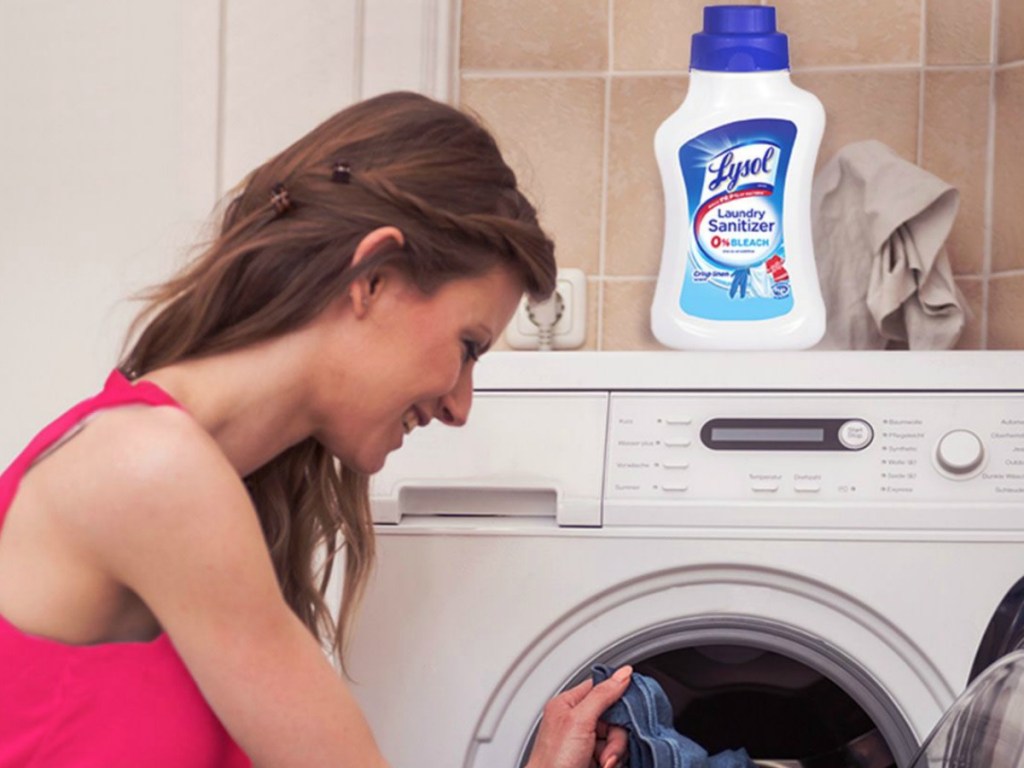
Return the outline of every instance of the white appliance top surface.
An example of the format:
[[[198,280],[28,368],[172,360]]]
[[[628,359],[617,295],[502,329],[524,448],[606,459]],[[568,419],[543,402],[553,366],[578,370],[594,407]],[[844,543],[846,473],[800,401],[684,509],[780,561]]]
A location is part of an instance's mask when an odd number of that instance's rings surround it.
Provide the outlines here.
[[[1024,391],[1024,353],[1016,351],[810,351],[788,352],[682,352],[676,351],[610,352],[511,352],[497,351],[484,356],[474,372],[476,390],[802,390],[867,391],[926,390]]]

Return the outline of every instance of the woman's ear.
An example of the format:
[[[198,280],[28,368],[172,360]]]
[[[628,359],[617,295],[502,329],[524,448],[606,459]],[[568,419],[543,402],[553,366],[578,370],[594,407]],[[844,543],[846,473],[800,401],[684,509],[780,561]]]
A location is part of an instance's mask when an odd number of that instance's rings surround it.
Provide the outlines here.
[[[357,246],[351,263],[354,267],[383,248],[395,244],[399,247],[404,246],[405,241],[403,233],[394,226],[378,227],[366,235]],[[357,278],[350,286],[348,292],[352,303],[352,307],[357,317],[362,317],[368,310],[372,301],[377,297],[385,276],[380,271],[372,270]]]

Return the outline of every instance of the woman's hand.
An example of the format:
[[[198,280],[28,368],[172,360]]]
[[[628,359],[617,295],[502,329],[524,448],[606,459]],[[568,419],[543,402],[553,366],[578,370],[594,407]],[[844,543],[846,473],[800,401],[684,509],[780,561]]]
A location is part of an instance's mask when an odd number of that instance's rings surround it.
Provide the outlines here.
[[[614,675],[595,687],[590,679],[555,697],[545,707],[542,721],[527,768],[592,768],[595,764],[601,768],[612,768],[619,765],[626,752],[626,732],[620,728],[607,726],[597,719],[626,691],[632,671],[631,667],[625,666],[616,671]]]

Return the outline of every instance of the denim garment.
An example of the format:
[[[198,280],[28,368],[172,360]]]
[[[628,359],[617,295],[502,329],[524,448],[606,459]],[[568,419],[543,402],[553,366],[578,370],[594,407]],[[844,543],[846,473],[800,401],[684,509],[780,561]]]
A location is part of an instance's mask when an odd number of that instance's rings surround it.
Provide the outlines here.
[[[651,677],[634,673],[625,694],[601,716],[601,720],[609,724],[624,727],[628,732],[629,768],[755,768],[745,750],[725,751],[710,757],[704,749],[691,740],[681,735],[674,729],[671,705],[661,686]],[[592,669],[594,685],[606,679],[615,671],[604,665],[595,665]]]

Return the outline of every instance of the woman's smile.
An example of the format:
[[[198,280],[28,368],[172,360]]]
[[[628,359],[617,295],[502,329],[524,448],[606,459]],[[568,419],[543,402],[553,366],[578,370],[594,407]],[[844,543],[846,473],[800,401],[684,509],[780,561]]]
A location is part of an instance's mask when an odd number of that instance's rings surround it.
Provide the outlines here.
[[[403,418],[403,427],[405,434],[410,434],[415,427],[420,425],[419,418],[414,409],[411,409],[406,412]]]

